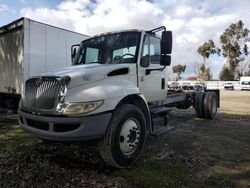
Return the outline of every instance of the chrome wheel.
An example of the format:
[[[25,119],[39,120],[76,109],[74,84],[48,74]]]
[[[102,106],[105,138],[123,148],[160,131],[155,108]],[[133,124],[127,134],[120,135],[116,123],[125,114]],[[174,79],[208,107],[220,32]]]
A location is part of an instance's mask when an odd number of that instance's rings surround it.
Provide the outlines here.
[[[113,113],[112,117],[105,135],[103,139],[100,141],[99,148],[100,153],[104,161],[109,165],[120,168],[128,167],[138,160],[143,153],[145,145],[147,138],[147,125],[146,121],[145,116],[139,107],[135,105],[129,104],[124,104],[118,106]]]
[[[121,152],[125,155],[131,155],[136,149],[137,148],[140,137],[140,130],[139,123],[136,119],[132,118],[134,119],[129,119],[126,121],[124,123],[121,130],[119,138],[119,144]]]

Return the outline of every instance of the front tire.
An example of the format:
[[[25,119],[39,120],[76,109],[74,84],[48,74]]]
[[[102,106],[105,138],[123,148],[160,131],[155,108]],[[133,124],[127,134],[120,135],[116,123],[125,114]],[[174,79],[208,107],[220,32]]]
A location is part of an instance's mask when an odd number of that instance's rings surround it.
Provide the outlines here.
[[[116,167],[121,168],[129,166],[135,162],[142,154],[144,149],[147,136],[146,121],[143,113],[137,106],[130,104],[124,104],[117,107],[114,112],[105,135],[103,139],[100,141],[99,148],[100,153],[104,161],[109,165]]]

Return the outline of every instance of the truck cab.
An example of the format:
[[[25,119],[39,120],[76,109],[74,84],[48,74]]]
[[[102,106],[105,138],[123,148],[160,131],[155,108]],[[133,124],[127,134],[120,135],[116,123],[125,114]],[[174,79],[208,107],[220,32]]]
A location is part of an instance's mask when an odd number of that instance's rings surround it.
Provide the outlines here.
[[[162,72],[164,67],[161,63],[161,39],[160,37],[148,32],[132,30],[133,31],[125,31],[106,34],[101,35],[82,42],[76,55],[73,59],[73,66],[85,65],[83,67],[95,67],[102,71],[107,70],[104,74],[109,78],[109,82],[118,79],[126,80],[128,83],[133,85],[133,87],[138,89],[144,96],[148,102],[161,100],[165,99],[166,92],[165,87],[161,85],[162,77]],[[123,88],[127,90],[127,87]]]
[[[100,149],[102,155],[105,161],[114,161],[111,165],[120,167],[128,165],[137,159],[140,155],[146,139],[146,135],[152,130],[149,106],[150,103],[162,103],[165,99],[167,90],[165,87],[164,68],[170,64],[171,58],[170,56],[172,48],[172,35],[171,31],[166,31],[165,27],[160,27],[150,31],[132,30],[122,31],[102,34],[87,39],[81,42],[77,51],[72,47],[72,66],[60,69],[30,78],[26,81],[25,86],[24,93],[20,102],[19,109],[20,123],[23,128],[32,135],[43,140],[66,141],[74,141],[94,139],[102,139],[102,145],[107,149]],[[114,153],[118,153],[117,146],[121,154],[117,155],[123,159],[113,159]],[[162,32],[161,36],[156,35],[157,30]],[[115,145],[113,139],[119,139]],[[117,138],[112,138],[115,134]],[[110,151],[108,156],[106,151]]]
[[[115,167],[126,167],[132,164],[142,155],[148,135],[157,136],[172,130],[173,126],[168,126],[167,118],[172,106],[185,109],[194,106],[198,117],[210,119],[216,114],[218,104],[215,93],[211,92],[187,93],[189,92],[168,95],[165,82],[164,69],[171,64],[172,40],[172,33],[163,26],[149,31],[133,30],[106,33],[86,39],[76,46],[72,46],[72,66],[50,72],[30,78],[25,83],[24,93],[19,106],[20,125],[33,136],[43,140],[64,141],[77,141],[94,139],[98,140],[100,154],[106,163]],[[154,117],[160,117],[164,119],[164,124],[160,126],[154,124]],[[160,37],[155,34],[161,31]]]

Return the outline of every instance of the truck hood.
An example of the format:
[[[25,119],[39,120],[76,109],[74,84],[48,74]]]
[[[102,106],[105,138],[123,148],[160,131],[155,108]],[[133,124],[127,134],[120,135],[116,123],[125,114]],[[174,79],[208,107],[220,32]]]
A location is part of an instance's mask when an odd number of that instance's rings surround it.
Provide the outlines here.
[[[87,84],[100,80],[105,79],[109,73],[111,73],[114,71],[128,69],[127,73],[129,73],[130,66],[134,64],[106,64],[92,63],[94,64],[78,65],[72,66],[59,69],[40,75],[43,76],[59,76],[57,77],[69,76],[71,79],[70,84],[69,82],[68,88],[70,88],[78,86],[83,84]],[[124,75],[124,71],[120,71],[123,72]]]

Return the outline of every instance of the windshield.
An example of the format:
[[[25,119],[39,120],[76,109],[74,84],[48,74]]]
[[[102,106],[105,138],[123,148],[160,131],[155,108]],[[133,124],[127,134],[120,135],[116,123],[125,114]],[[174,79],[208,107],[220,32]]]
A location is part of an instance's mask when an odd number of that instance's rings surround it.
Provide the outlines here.
[[[241,82],[242,85],[250,85],[250,82],[246,81]]]
[[[140,36],[140,32],[122,32],[124,33],[119,33],[101,36],[89,39],[82,42],[78,51],[75,58],[74,57],[73,65],[86,64],[94,63],[107,64],[130,63],[135,63],[137,58],[138,49]]]

